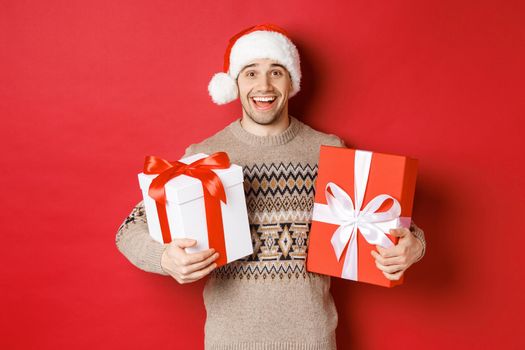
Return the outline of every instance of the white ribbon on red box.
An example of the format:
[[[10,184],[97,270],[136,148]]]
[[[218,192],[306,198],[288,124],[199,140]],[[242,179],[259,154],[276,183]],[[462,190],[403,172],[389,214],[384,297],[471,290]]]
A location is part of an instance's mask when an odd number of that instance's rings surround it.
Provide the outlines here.
[[[395,198],[386,194],[380,194],[374,198],[361,210],[368,180],[372,156],[372,152],[356,150],[354,165],[354,192],[355,206],[350,196],[342,189],[334,183],[330,182],[326,184],[325,193],[327,204],[314,203],[312,220],[339,225],[330,240],[339,262],[344,248],[349,245],[345,258],[341,277],[357,281],[358,275],[357,235],[358,229],[368,243],[388,248],[394,245],[386,234],[393,228],[402,227],[409,227],[410,217],[400,217],[401,211],[401,205]],[[387,199],[393,199],[393,204],[386,212],[376,212]]]

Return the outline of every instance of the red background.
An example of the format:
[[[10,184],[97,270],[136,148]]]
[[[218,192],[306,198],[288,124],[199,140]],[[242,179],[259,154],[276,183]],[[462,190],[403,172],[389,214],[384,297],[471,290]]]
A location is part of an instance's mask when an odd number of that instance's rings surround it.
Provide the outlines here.
[[[210,76],[222,68],[222,57],[229,37],[243,28],[260,22],[274,22],[286,28],[298,45],[303,62],[303,91],[291,100],[290,113],[321,131],[339,134],[350,145],[363,149],[410,155],[420,160],[414,219],[426,232],[429,250],[424,260],[408,270],[404,286],[388,289],[334,279],[332,290],[339,310],[338,349],[477,348],[523,348],[520,322],[523,310],[523,230],[518,219],[523,209],[522,167],[524,102],[523,93],[525,49],[524,10],[522,1],[374,1],[270,2],[222,1],[40,1],[5,0],[0,2],[0,96],[2,163],[2,206],[0,347],[4,349],[113,348],[202,349],[205,313],[201,295],[203,281],[183,287],[168,277],[145,273],[133,267],[117,250],[114,241],[117,228],[140,197],[136,175],[147,153],[174,159],[182,154],[185,146],[209,136],[240,115],[239,103],[218,107],[211,102],[206,89]]]

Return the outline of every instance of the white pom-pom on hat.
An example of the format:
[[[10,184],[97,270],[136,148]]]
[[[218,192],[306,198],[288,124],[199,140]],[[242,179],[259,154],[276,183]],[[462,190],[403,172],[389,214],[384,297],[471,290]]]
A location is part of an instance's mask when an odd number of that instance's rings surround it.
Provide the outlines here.
[[[236,82],[230,75],[222,72],[220,73],[216,73],[212,78],[208,86],[208,90],[211,97],[214,102],[219,105],[225,104],[234,101],[238,96],[238,90]]]
[[[292,82],[292,88],[289,97],[293,97],[300,89],[301,74],[300,67],[300,59],[297,49],[284,30],[277,26],[270,24],[264,24],[251,27],[237,34],[231,38],[224,57],[224,71],[213,76],[208,86],[208,90],[213,102],[220,105],[228,103],[238,98],[238,89],[236,80],[239,73],[247,64],[256,59],[272,59],[280,63],[287,69],[290,74]]]

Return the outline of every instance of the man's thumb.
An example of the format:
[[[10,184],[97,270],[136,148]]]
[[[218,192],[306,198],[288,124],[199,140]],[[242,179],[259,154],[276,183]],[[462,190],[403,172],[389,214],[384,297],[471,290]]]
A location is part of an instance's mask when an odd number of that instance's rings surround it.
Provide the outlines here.
[[[180,238],[182,239],[177,239],[175,240],[178,247],[183,248],[194,246],[197,242],[196,240],[187,238]]]
[[[398,228],[396,229],[390,229],[389,233],[393,236],[399,237],[403,237],[407,235],[407,233],[409,233],[408,229],[404,228]]]

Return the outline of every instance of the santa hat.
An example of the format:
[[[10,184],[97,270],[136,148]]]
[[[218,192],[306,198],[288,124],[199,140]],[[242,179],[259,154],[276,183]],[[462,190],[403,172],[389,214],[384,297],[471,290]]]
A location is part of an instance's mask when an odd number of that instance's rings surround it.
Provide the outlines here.
[[[292,97],[300,90],[300,84],[301,76],[299,55],[296,47],[289,38],[287,34],[283,29],[271,24],[263,24],[246,29],[231,38],[224,57],[224,71],[220,73],[215,74],[208,85],[208,90],[211,97],[214,102],[219,105],[228,103],[238,98],[238,90],[236,80],[241,70],[252,61],[256,59],[271,59],[275,60],[284,66],[290,74],[292,82],[292,89],[289,96]]]

